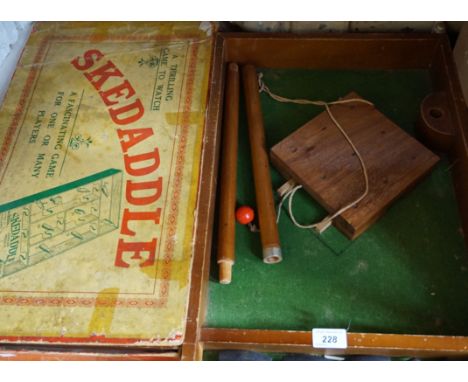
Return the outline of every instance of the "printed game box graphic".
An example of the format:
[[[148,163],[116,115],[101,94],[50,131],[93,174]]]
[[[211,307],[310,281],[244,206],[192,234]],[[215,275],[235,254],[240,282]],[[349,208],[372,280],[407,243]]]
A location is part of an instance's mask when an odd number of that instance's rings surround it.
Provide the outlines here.
[[[22,270],[54,256],[61,254],[84,243],[95,239],[118,228],[119,221],[122,175],[120,170],[110,169],[105,171],[8,203],[0,205],[0,278]]]
[[[34,25],[0,110],[0,343],[38,343],[173,347],[181,345],[184,341],[197,218],[197,205],[214,33],[213,24],[193,22],[157,23],[151,22],[41,22]]]

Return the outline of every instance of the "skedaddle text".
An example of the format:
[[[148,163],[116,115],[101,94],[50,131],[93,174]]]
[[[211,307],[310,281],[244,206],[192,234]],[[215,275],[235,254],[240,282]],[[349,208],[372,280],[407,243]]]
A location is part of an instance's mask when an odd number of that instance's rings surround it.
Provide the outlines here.
[[[154,265],[158,238],[154,237],[149,241],[137,241],[136,226],[143,221],[151,222],[155,225],[160,224],[161,208],[155,206],[162,194],[163,186],[163,178],[157,174],[160,163],[159,148],[155,147],[149,151],[141,152],[142,143],[145,142],[144,147],[148,147],[148,139],[154,135],[153,127],[142,127],[136,128],[133,124],[141,119],[145,111],[141,102],[132,86],[112,61],[106,59],[101,51],[93,49],[87,51],[81,56],[75,58],[70,62],[77,70],[81,71],[89,82],[97,91],[107,108],[110,118],[117,126],[116,130],[123,155],[126,175],[125,194],[126,201],[135,209],[125,208],[122,216],[120,233],[115,260],[115,266],[128,268],[132,262],[137,262],[141,268]]]

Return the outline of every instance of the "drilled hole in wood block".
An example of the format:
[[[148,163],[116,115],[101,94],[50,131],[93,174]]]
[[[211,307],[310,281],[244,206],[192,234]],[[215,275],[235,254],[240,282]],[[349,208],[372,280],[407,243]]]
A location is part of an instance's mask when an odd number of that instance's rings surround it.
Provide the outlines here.
[[[431,108],[429,112],[430,116],[436,119],[438,119],[442,117],[443,115],[443,110],[439,108]]]

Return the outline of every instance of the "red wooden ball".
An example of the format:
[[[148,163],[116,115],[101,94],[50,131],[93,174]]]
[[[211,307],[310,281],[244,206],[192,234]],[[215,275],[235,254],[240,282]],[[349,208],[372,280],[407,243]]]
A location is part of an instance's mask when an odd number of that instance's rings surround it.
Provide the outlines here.
[[[251,207],[247,206],[241,206],[236,210],[235,217],[236,215],[236,220],[241,224],[245,225],[253,221],[254,219],[254,211]]]

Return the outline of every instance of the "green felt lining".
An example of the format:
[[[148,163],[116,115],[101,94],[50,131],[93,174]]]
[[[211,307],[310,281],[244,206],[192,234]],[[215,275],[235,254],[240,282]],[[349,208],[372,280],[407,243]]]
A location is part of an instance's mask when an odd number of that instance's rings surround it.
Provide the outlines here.
[[[262,263],[259,233],[252,233],[244,226],[236,226],[236,263],[233,269],[233,282],[229,285],[218,285],[214,241],[209,290],[209,304],[205,326],[212,327],[306,330],[316,327],[340,327],[355,332],[462,335],[468,335],[468,258],[463,240],[448,160],[443,157],[435,169],[411,191],[395,202],[382,218],[352,243],[333,227],[320,236],[310,231],[296,228],[283,209],[279,229],[284,261],[276,266]],[[274,93],[291,98],[334,100],[352,91],[373,102],[380,111],[409,133],[413,134],[420,102],[431,90],[429,72],[421,70],[376,71],[321,71],[264,69],[264,81]],[[319,107],[278,103],[262,93],[261,98],[266,132],[267,146],[271,147],[323,110]],[[241,103],[238,172],[238,204],[256,205],[243,97]],[[297,220],[308,224],[324,217],[325,211],[302,189],[295,198],[294,209]],[[271,167],[273,187],[278,188],[285,180]]]

